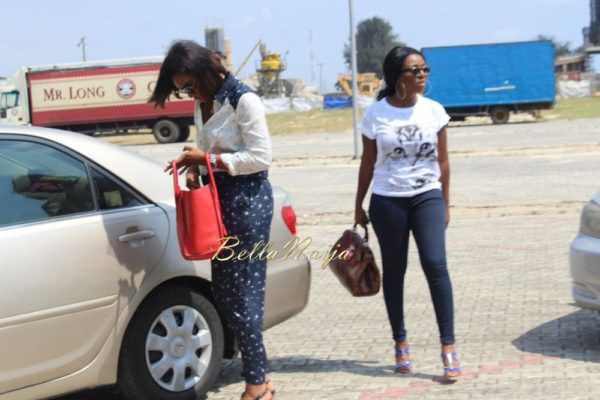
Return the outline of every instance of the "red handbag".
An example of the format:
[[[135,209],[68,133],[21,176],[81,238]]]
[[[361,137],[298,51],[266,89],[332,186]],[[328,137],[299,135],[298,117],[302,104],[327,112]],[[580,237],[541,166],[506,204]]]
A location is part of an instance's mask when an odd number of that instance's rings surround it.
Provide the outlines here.
[[[180,188],[178,181],[178,175],[176,161],[171,161],[175,195],[178,240],[183,258],[190,260],[201,260],[210,259],[222,244],[223,240],[227,235],[223,222],[218,194],[213,172],[209,160],[209,154],[205,153],[206,166],[210,182],[199,188],[187,191]]]

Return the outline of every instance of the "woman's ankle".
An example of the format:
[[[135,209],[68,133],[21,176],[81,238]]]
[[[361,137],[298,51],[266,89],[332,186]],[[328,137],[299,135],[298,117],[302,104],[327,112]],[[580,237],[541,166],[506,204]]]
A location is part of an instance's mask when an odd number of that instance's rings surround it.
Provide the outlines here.
[[[442,344],[441,348],[441,352],[444,353],[452,353],[456,351],[455,349],[455,345],[453,344]]]

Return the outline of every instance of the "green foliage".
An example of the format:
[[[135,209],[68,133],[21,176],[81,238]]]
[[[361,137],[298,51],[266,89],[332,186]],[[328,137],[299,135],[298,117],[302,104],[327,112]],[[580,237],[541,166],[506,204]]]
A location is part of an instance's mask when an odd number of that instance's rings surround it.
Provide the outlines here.
[[[600,118],[600,96],[596,96],[592,97],[566,99],[562,99],[557,101],[553,110],[546,111],[542,114],[549,119],[564,119],[573,120],[585,118]]]
[[[555,38],[551,36],[541,34],[536,37],[537,40],[549,40],[553,43],[554,51],[555,58],[575,53],[571,48],[571,42],[560,42]]]
[[[357,60],[357,73],[374,72],[381,78],[382,76],[382,64],[385,57],[392,48],[399,45],[404,45],[392,31],[392,26],[385,20],[379,17],[374,17],[362,21],[357,25],[356,34]],[[351,64],[351,45],[349,40],[344,47],[344,56],[345,62],[350,68]]]

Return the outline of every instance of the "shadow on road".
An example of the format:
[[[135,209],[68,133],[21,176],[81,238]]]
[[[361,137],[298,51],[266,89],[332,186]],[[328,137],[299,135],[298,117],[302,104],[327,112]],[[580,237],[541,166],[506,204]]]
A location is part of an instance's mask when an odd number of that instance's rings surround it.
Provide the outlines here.
[[[273,358],[269,360],[270,367],[269,371],[274,374],[312,373],[341,371],[352,374],[376,377],[389,377],[396,380],[403,378],[437,382],[439,384],[451,384],[456,382],[444,380],[442,376],[415,372],[401,375],[395,373],[392,365],[382,367],[378,361],[339,359],[316,359],[309,356],[292,356],[286,357]],[[224,361],[223,369],[211,391],[218,393],[221,388],[234,384],[239,384],[240,389],[243,388],[243,378],[241,374],[241,362],[239,358]],[[113,386],[88,390],[61,397],[54,400],[122,400]]]
[[[574,360],[600,363],[600,316],[598,312],[587,310],[580,310],[541,325],[527,332],[512,342],[521,351],[540,354],[545,356],[556,357]]]
[[[396,374],[392,365],[386,366],[381,366],[378,361],[342,359],[318,359],[307,356],[291,356],[289,357],[281,357],[269,359],[269,372],[275,375],[302,373],[334,372],[338,371],[358,375],[377,377],[389,377],[396,380],[404,377],[412,379],[418,379],[446,383],[440,375],[435,375],[415,372],[406,374]],[[220,388],[237,383],[242,387],[243,383],[243,378],[241,375],[241,363],[239,358],[228,362],[219,376],[215,385],[212,390],[218,392]]]

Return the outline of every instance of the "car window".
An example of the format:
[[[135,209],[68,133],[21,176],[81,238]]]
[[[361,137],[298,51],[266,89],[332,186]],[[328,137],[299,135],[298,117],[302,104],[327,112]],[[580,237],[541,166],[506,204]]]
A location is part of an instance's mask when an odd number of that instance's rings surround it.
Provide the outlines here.
[[[124,187],[113,179],[94,168],[92,168],[92,177],[100,209],[103,210],[126,207],[130,207],[142,205],[143,203],[139,200],[129,191]]]
[[[16,140],[0,140],[0,226],[49,219],[66,215],[90,211],[94,209],[94,203],[85,165],[80,161],[65,153],[50,146],[38,143]]]

